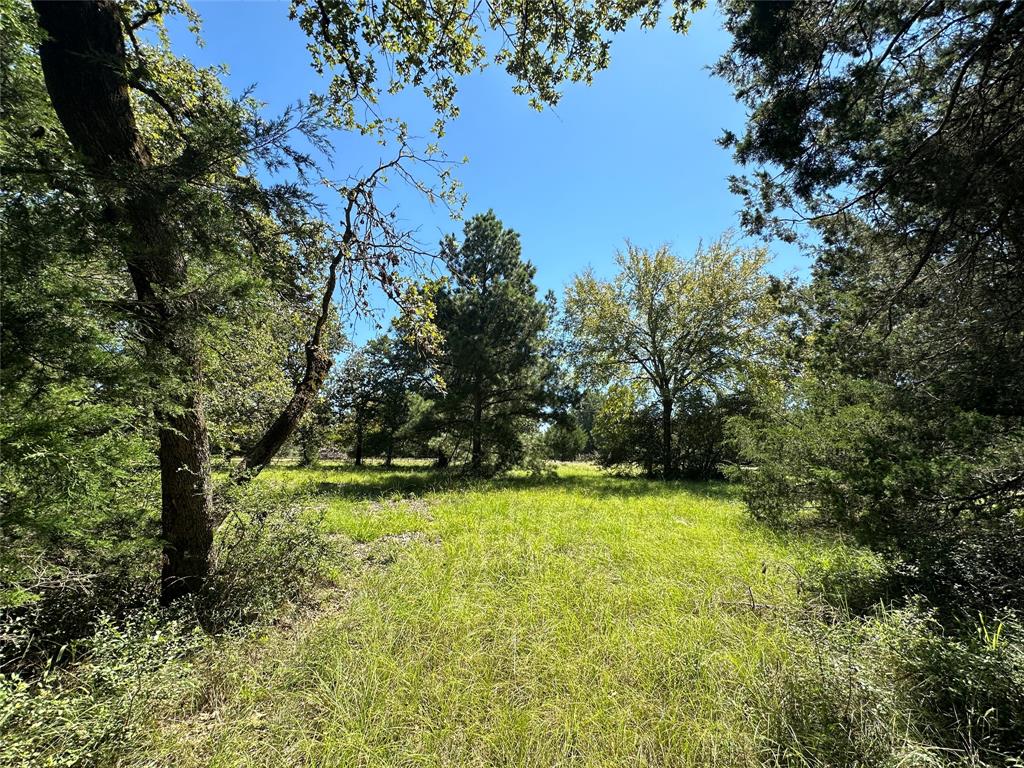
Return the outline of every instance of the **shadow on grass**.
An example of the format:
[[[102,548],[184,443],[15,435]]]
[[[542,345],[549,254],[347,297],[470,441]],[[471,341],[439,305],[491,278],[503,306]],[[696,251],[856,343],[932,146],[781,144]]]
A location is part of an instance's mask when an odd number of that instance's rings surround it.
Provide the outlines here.
[[[723,481],[712,481],[662,480],[610,474],[574,474],[565,471],[540,474],[511,474],[487,478],[473,475],[464,468],[437,469],[427,465],[364,465],[330,464],[318,469],[282,465],[274,468],[286,472],[301,472],[312,477],[304,487],[315,494],[356,501],[392,496],[418,496],[447,491],[554,490],[620,499],[663,498],[682,493],[722,501],[738,500],[739,487]],[[358,476],[354,479],[330,480],[315,479],[318,472],[325,474],[341,470]]]

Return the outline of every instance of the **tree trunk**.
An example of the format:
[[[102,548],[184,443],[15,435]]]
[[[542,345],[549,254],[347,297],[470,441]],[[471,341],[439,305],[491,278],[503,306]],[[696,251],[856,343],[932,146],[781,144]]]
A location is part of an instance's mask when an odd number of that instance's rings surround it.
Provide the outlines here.
[[[319,391],[331,368],[333,362],[321,347],[319,337],[306,343],[306,365],[303,377],[289,401],[260,439],[244,457],[233,473],[236,481],[244,481],[253,477],[266,467],[296,430],[307,411],[315,404]]]
[[[663,396],[662,401],[663,408],[662,413],[662,436],[663,470],[664,477],[669,480],[674,474],[674,460],[672,448],[672,421],[673,401],[671,397],[667,396]]]
[[[175,381],[173,400],[155,406],[159,423],[163,548],[161,598],[164,603],[199,589],[212,567],[213,515],[209,443],[199,385],[201,374],[197,343],[188,325],[188,309],[167,300],[186,284],[186,262],[166,216],[167,188],[150,176],[153,160],[139,133],[130,101],[124,34],[117,5],[109,0],[63,2],[34,0],[39,23],[49,38],[40,46],[40,60],[51,103],[74,148],[86,159],[99,192],[107,197],[110,209],[128,224],[123,246],[127,269],[137,295],[136,314],[150,364],[159,383]]]
[[[393,457],[394,449],[393,440],[389,440],[387,446],[384,464],[385,467],[391,467],[393,462]]]
[[[364,430],[362,423],[357,423],[356,434],[356,441],[354,451],[354,465],[358,467],[362,467]]]
[[[483,460],[482,431],[482,417],[483,411],[482,400],[482,396],[478,389],[474,396],[474,405],[472,427],[471,462],[471,467],[474,472],[478,472],[481,468]]]
[[[213,509],[209,441],[201,400],[197,394],[182,415],[166,417],[166,426],[159,429],[162,502],[161,528],[164,545],[161,580],[161,601],[166,605],[178,597],[199,592],[212,566],[213,532]]]
[[[288,403],[261,438],[246,455],[233,473],[236,481],[243,482],[253,477],[269,464],[298,427],[304,415],[315,403],[318,393],[332,366],[333,362],[322,346],[323,332],[327,322],[337,282],[337,272],[353,234],[351,227],[347,227],[340,247],[330,263],[327,281],[321,298],[320,307],[310,339],[305,344],[306,363],[303,376]]]

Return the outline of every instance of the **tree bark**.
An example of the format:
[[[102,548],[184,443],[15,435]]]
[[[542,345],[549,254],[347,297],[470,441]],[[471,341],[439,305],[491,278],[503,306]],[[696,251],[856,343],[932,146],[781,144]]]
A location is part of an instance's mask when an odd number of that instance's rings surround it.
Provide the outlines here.
[[[674,474],[674,460],[672,448],[672,423],[673,401],[670,396],[662,396],[662,441],[663,463],[663,474],[666,479],[671,478]]]
[[[40,47],[40,61],[53,108],[75,149],[85,158],[98,190],[107,196],[111,207],[127,224],[124,258],[138,299],[136,312],[148,359],[160,383],[175,379],[180,385],[172,401],[158,404],[161,481],[163,551],[161,598],[164,603],[199,589],[212,568],[213,510],[209,442],[199,384],[201,376],[197,343],[189,329],[187,308],[179,309],[170,297],[186,283],[187,264],[165,214],[166,188],[150,173],[154,162],[140,135],[130,101],[125,40],[118,6],[110,0],[72,1],[33,1],[40,25],[49,37]]]
[[[201,403],[196,395],[181,414],[165,418],[166,426],[161,427],[159,434],[162,502],[161,529],[164,544],[161,579],[161,600],[165,605],[184,595],[198,593],[212,568],[213,536],[213,503],[210,464],[209,438]]]
[[[354,449],[354,465],[358,467],[362,467],[364,430],[362,423],[357,423],[356,432],[356,441]]]
[[[474,405],[472,427],[471,460],[471,468],[475,473],[481,469],[483,458],[482,433],[482,419],[483,411],[482,396],[478,389],[474,396]]]

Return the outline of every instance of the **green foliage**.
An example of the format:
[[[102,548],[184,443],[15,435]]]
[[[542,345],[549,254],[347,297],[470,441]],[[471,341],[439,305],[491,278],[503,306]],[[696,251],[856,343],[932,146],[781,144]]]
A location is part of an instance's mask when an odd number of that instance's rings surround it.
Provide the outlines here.
[[[748,108],[749,121],[742,135],[727,133],[722,143],[733,148],[738,162],[756,166],[751,177],[733,179],[735,189],[744,195],[744,223],[755,228],[787,228],[788,209],[797,208],[805,215],[856,214],[884,239],[893,270],[886,294],[937,269],[959,288],[990,286],[995,301],[1014,301],[1005,291],[1018,282],[1011,270],[1024,223],[1012,213],[1022,193],[1019,152],[1022,105],[1014,96],[1024,85],[1017,44],[1024,25],[1024,10],[1019,3],[990,2],[863,5],[852,0],[823,3],[750,3],[738,0],[725,4],[725,25],[734,40],[716,68]]]
[[[410,398],[430,389],[424,363],[415,349],[395,334],[378,336],[352,352],[342,365],[338,384],[330,398],[338,412],[350,451],[361,458],[365,455],[383,456],[388,463],[396,456],[412,449],[418,427],[416,423],[424,414],[416,413]]]
[[[763,402],[753,418],[732,421],[733,436],[747,465],[734,471],[744,482],[745,496],[754,516],[777,523],[789,522],[805,508],[890,557],[903,588],[920,592],[953,612],[1020,607],[1024,575],[1019,566],[1023,542],[1017,497],[1007,490],[1001,479],[1020,465],[1021,440],[1013,434],[999,436],[998,422],[976,413],[951,410],[926,416],[892,408],[892,393],[883,387],[858,380],[835,378],[825,381],[801,380],[795,402]]]
[[[143,596],[129,609],[122,595],[104,602],[102,592],[115,587],[98,580],[87,581],[78,591],[70,580],[56,596],[68,598],[60,604],[49,594],[42,596],[51,603],[39,615],[0,609],[0,631],[5,655],[0,680],[0,766],[100,766],[146,760],[154,727],[178,718],[183,708],[203,706],[203,687],[227,671],[217,665],[256,646],[272,622],[285,616],[290,603],[308,603],[313,592],[332,584],[340,551],[327,540],[321,510],[290,489],[266,485],[228,488],[219,505],[229,516],[220,533],[219,562],[203,593],[166,609],[156,607],[154,589],[142,590],[151,581],[145,570],[123,576],[135,583],[118,585],[121,592],[133,589]],[[79,611],[89,629],[58,638],[37,620],[59,621],[57,628],[66,632],[71,624],[67,613],[77,602],[85,604]]]
[[[522,259],[518,233],[504,227],[492,211],[469,219],[464,228],[464,240],[460,243],[450,236],[443,244],[444,258],[452,272],[452,278],[438,286],[434,295],[436,325],[444,342],[429,362],[443,384],[443,393],[427,394],[434,402],[432,416],[437,431],[447,432],[456,449],[468,453],[473,471],[497,471],[513,467],[525,456],[523,436],[533,430],[555,400],[552,385],[555,370],[547,354],[551,344],[547,331],[553,312],[553,298],[537,299],[533,265]]]
[[[629,20],[638,17],[644,26],[654,26],[660,15],[663,3],[650,1],[591,3],[580,0],[563,0],[527,15],[511,2],[493,2],[484,7],[458,0],[433,0],[428,4],[401,3],[380,8],[360,7],[336,0],[296,1],[291,12],[309,37],[314,68],[320,73],[333,72],[329,90],[333,113],[340,124],[366,132],[382,132],[386,127],[378,109],[364,110],[373,117],[360,117],[359,104],[374,106],[384,93],[394,94],[410,86],[423,91],[439,118],[433,131],[442,136],[445,122],[459,113],[455,100],[459,78],[487,65],[489,57],[514,79],[516,92],[530,95],[533,106],[554,105],[559,101],[559,86],[565,82],[590,82],[594,72],[608,67],[611,33],[622,31]],[[689,13],[704,6],[703,0],[675,0],[671,25],[678,32],[686,31]]]
[[[600,281],[589,272],[575,278],[566,291],[564,322],[575,359],[584,379],[597,386],[618,385],[605,399],[597,439],[602,464],[635,463],[651,472],[657,460],[665,477],[679,472],[679,450],[683,450],[688,475],[707,477],[715,469],[718,447],[704,445],[696,419],[714,419],[714,403],[736,390],[745,375],[750,375],[765,358],[773,334],[776,305],[769,292],[772,284],[762,272],[768,258],[764,250],[739,248],[727,234],[706,248],[701,247],[690,261],[680,259],[663,246],[653,254],[630,245],[616,259],[620,270],[612,281]],[[688,441],[685,446],[676,446],[680,437]]]
[[[990,624],[974,621],[952,636],[923,608],[911,607],[896,611],[880,611],[869,617],[830,625],[806,621],[798,631],[802,641],[777,673],[758,687],[754,708],[767,714],[762,764],[787,766],[942,765],[1015,766],[1024,747],[1024,731],[1021,726],[1024,703],[1024,657],[1020,623],[1013,619]]]
[[[99,617],[84,659],[69,671],[58,666],[47,668],[38,676],[32,678],[0,673],[0,766],[101,766],[113,764],[143,745],[152,726],[154,710],[187,697],[197,683],[187,659],[208,646],[209,641],[193,622],[140,611],[125,622],[116,622],[108,617]]]
[[[850,2],[819,4],[737,4],[727,4],[727,26],[736,38],[717,68],[747,104],[750,117],[744,135],[726,137],[741,162],[757,166],[751,179],[734,180],[749,204],[745,222],[753,230],[787,229],[782,211],[796,207],[814,216],[819,237],[813,283],[801,299],[805,306],[787,359],[794,365],[773,384],[767,382],[757,424],[736,423],[754,514],[779,520],[806,506],[890,556],[906,588],[925,593],[946,615],[1024,607],[1024,528],[1020,515],[1024,461],[1024,315],[1020,311],[1024,288],[1019,269],[1022,219],[1012,214],[1021,196],[1020,151],[1022,105],[1012,94],[1021,88],[1018,42],[1024,23],[1021,3],[941,4],[868,6]]]
[[[732,418],[747,411],[751,406],[751,396],[744,389],[736,392],[710,398],[703,393],[683,399],[677,407],[677,414],[673,430],[673,442],[675,446],[680,476],[688,479],[699,480],[721,479],[724,475],[724,468],[734,463],[738,456],[726,433],[727,422]]]
[[[574,420],[566,423],[556,423],[544,432],[542,440],[546,452],[550,458],[560,461],[572,461],[580,458],[587,446],[589,436]]]
[[[329,582],[332,556],[337,557],[338,551],[327,538],[322,526],[324,511],[314,500],[268,483],[257,486],[234,486],[224,489],[218,502],[228,517],[218,533],[218,564],[210,579],[207,592],[196,605],[203,622],[208,628],[227,628],[269,620],[279,613],[285,604],[299,602],[313,590]]]
[[[0,611],[17,610],[24,626],[49,623],[48,610],[68,612],[68,624],[81,624],[93,578],[115,583],[150,559],[155,517],[149,406],[137,390],[145,375],[132,355],[135,341],[124,332],[126,278],[113,270],[111,244],[94,225],[101,207],[92,190],[79,188],[73,177],[74,164],[60,136],[31,46],[40,35],[30,7],[19,4],[4,9],[2,96],[0,103],[0,161],[4,168],[0,197],[2,208],[3,290],[0,294],[0,400],[0,440],[4,456],[0,472]],[[30,161],[67,171],[64,184],[40,173],[21,172]]]
[[[599,399],[593,422],[592,435],[597,463],[604,467],[643,468],[648,475],[654,474],[654,469],[661,456],[662,449],[659,439],[659,415],[655,406],[646,400],[643,386],[635,382],[632,386],[612,384]]]

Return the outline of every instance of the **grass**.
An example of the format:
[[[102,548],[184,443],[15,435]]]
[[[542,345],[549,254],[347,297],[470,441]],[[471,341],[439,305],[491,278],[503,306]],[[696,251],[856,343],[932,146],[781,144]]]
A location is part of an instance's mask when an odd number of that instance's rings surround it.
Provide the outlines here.
[[[836,546],[785,540],[747,521],[733,488],[723,484],[668,484],[610,477],[582,465],[562,465],[555,478],[516,477],[461,486],[422,467],[301,469],[284,467],[267,472],[260,481],[285,493],[309,493],[324,507],[324,524],[352,553],[338,564],[338,585],[319,613],[227,650],[190,704],[174,717],[164,717],[153,735],[154,760],[162,764],[217,766],[662,766],[759,764],[764,717],[752,710],[752,693],[765,673],[783,664],[792,640],[780,616],[799,605],[796,573],[812,551],[818,559],[841,554]]]

